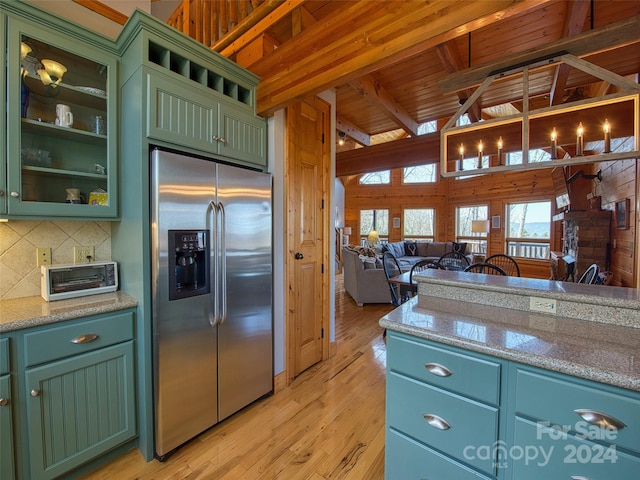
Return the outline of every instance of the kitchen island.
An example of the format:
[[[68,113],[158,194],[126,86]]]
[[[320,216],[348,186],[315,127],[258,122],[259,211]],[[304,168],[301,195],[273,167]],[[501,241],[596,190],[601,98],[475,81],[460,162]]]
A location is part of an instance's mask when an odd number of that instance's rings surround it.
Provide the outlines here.
[[[544,475],[556,478],[634,478],[640,466],[640,363],[637,359],[640,342],[640,299],[637,290],[530,279],[433,270],[418,276],[418,296],[381,319],[379,324],[388,330],[386,478],[442,478],[529,479]],[[556,311],[552,315],[531,310]]]

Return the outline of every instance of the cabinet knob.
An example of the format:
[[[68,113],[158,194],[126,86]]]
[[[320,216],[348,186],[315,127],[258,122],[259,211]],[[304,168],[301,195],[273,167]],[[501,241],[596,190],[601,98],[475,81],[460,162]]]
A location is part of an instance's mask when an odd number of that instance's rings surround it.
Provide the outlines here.
[[[9,404],[9,400],[6,398],[0,398],[0,407],[1,407],[5,406]]]
[[[13,191],[10,193],[11,197],[16,198],[20,197],[19,192]]]
[[[425,368],[431,373],[436,376],[443,377],[447,377],[452,375],[452,372],[446,367],[440,364],[436,363],[426,363]]]
[[[38,397],[40,394],[40,390],[38,389],[33,389],[30,391],[30,395],[33,397]]]
[[[213,141],[218,141],[219,139],[220,138],[216,135],[215,134],[212,138]]]
[[[451,428],[450,424],[445,420],[441,417],[434,414],[424,414],[423,417],[426,422],[433,427],[440,430],[447,430]]]
[[[587,409],[577,409],[573,411],[576,413],[587,422],[602,428],[615,428],[616,430],[620,430],[628,426],[613,416],[595,410]]]
[[[225,144],[227,143],[226,139],[224,137],[220,137],[219,139],[220,143]]]
[[[4,190],[0,190],[0,197],[4,196],[4,192],[5,194]]]

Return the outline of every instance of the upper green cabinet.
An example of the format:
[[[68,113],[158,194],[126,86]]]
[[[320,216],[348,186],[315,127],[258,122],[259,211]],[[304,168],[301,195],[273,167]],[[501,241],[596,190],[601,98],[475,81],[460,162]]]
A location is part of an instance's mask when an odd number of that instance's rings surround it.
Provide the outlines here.
[[[140,115],[147,117],[140,119],[146,128],[144,134],[148,143],[208,156],[224,157],[226,161],[265,170],[267,166],[267,121],[255,114],[255,102],[258,77],[209,49],[140,11],[136,11],[125,27],[119,40],[123,43],[122,74],[123,136],[130,134],[129,121],[133,129]]]
[[[117,166],[117,144],[118,122],[117,79],[118,57],[112,52],[101,49],[72,31],[62,34],[59,30],[8,15],[7,19],[6,78],[7,97],[6,160],[6,173],[4,201],[1,210],[8,217],[35,217],[114,218],[118,216]]]

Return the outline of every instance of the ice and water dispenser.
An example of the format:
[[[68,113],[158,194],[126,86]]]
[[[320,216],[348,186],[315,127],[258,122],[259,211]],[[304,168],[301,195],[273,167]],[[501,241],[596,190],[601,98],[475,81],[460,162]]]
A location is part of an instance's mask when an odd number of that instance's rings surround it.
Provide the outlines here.
[[[210,248],[208,231],[186,230],[169,230],[169,248],[168,252],[169,270],[169,301],[199,295],[210,293],[209,276],[209,256]]]

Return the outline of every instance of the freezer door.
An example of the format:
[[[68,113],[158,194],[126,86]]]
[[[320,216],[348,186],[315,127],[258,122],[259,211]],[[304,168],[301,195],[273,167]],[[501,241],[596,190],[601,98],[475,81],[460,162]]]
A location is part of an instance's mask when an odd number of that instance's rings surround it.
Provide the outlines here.
[[[272,226],[271,175],[225,165],[218,165],[217,199],[222,211],[221,269],[222,307],[221,323],[218,329],[218,372],[219,418],[223,419],[273,390],[272,292]]]
[[[168,252],[169,230],[211,230],[209,237],[213,239],[211,202],[215,197],[215,163],[199,159],[155,150],[151,159],[151,208],[153,324],[154,346],[154,374],[156,454],[161,457],[217,422],[217,390],[216,386],[217,364],[217,332],[213,320],[213,295],[207,294],[169,300],[169,283],[176,278],[169,272],[175,265],[175,252]],[[210,266],[213,258],[211,250],[208,254]]]

